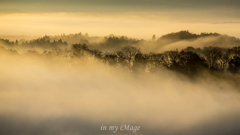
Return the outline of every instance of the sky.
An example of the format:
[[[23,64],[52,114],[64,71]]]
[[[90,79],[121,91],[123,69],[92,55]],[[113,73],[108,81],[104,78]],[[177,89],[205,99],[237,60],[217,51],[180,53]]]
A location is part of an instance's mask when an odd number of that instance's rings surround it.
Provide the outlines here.
[[[153,34],[160,36],[167,33],[180,31],[181,30],[188,30],[193,33],[210,32],[216,32],[233,36],[240,37],[240,1],[238,0],[180,0],[0,0],[0,35],[54,35],[76,33],[88,33],[93,36],[104,36],[110,34],[132,36],[130,37],[150,39]]]

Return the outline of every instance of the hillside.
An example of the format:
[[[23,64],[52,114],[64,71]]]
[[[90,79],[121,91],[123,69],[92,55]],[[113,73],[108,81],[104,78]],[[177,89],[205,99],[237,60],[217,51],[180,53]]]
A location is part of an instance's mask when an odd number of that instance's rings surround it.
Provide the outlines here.
[[[104,37],[94,36],[90,36],[86,34],[79,33],[66,35],[65,34],[52,36],[46,36],[35,39],[29,40],[22,39],[20,40],[11,41],[7,39],[2,39],[0,36],[0,42],[1,46],[12,49],[23,48],[27,49],[28,48],[32,49],[37,48],[49,50],[58,48],[62,49],[66,48],[70,48],[72,44],[85,44],[91,49],[97,49],[103,51],[117,51],[124,47],[128,46],[132,46],[141,48],[145,52],[162,52],[168,50],[182,49],[191,46],[197,48],[202,48],[208,46],[216,46],[224,48],[238,46],[240,45],[240,39],[232,36],[224,35],[217,33],[203,33],[199,34],[191,33],[188,31],[181,31],[177,32],[171,33],[161,36],[156,40],[150,40],[136,39],[125,36],[110,35]]]

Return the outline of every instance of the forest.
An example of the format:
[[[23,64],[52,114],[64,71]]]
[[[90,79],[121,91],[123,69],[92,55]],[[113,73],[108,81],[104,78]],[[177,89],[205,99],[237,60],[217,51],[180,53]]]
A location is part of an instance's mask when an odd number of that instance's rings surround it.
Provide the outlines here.
[[[240,15],[240,0],[0,0],[0,135],[240,135]]]
[[[125,69],[127,71],[135,73],[140,72],[156,72],[164,68],[192,77],[204,71],[215,72],[227,74],[238,74],[240,69],[240,40],[237,38],[219,34],[217,33],[208,33],[194,34],[187,31],[179,31],[181,32],[172,33],[164,35],[157,39],[155,35],[153,35],[151,40],[149,41],[141,39],[141,40],[129,38],[125,36],[116,36],[112,35],[104,37],[91,37],[87,34],[83,35],[80,33],[68,35],[54,36],[46,36],[28,41],[23,40],[10,41],[7,39],[0,39],[1,47],[1,51],[10,53],[16,55],[28,55],[40,57],[60,57],[66,60],[87,57],[93,57],[102,62],[112,67]],[[147,46],[142,44],[146,43],[149,47],[147,48],[153,48],[157,46],[170,46],[173,44],[177,44],[168,50],[160,52],[158,48],[156,53],[155,51],[148,52],[140,51]],[[196,41],[200,40],[207,40],[202,38],[215,38],[206,42],[202,41],[201,48],[198,44],[196,47]],[[21,52],[23,48],[26,51],[20,54],[18,50]],[[187,45],[178,45],[181,43]],[[194,46],[190,46],[192,42]],[[73,44],[68,44],[69,42]]]
[[[231,36],[214,33],[205,33],[195,34],[188,31],[179,31],[158,37],[154,34],[148,39],[137,39],[124,36],[110,35],[102,37],[79,33],[66,35],[65,34],[53,36],[47,35],[42,37],[34,38],[19,36],[6,36],[0,39],[0,134],[15,135],[21,134],[26,135],[89,135],[98,134],[102,135],[123,134],[128,135],[132,134],[141,135],[145,134],[156,135],[223,135],[228,134],[239,135],[240,113],[240,107],[239,103],[240,95],[239,71],[240,67],[240,39]],[[119,130],[101,130],[104,126],[113,127],[119,127]],[[120,130],[121,126],[126,127],[138,127],[135,133],[127,128]]]

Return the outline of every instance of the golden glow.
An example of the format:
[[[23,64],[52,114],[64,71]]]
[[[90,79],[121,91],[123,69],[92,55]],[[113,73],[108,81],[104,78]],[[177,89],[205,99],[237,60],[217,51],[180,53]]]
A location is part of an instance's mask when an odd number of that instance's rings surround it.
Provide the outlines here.
[[[206,74],[204,79],[200,77],[196,83],[191,82],[186,78],[179,76],[174,73],[164,70],[157,75],[152,74],[135,77],[131,74],[118,69],[112,68],[103,64],[97,60],[91,57],[87,58],[81,60],[77,59],[79,66],[69,68],[67,63],[63,62],[62,58],[53,58],[39,59],[36,57],[32,58],[24,56],[19,59],[9,56],[0,58],[2,65],[0,68],[0,84],[2,89],[0,91],[0,116],[10,115],[29,118],[32,120],[42,120],[72,116],[76,119],[85,119],[89,121],[94,121],[94,123],[103,122],[112,124],[116,122],[125,123],[140,123],[142,127],[155,130],[162,126],[165,129],[183,129],[186,127],[190,128],[199,124],[208,122],[210,120],[221,119],[219,116],[239,114],[240,110],[239,100],[240,96],[236,89],[224,80],[217,80],[214,76]]]
[[[217,19],[214,20],[206,18],[202,20],[191,19],[181,18],[181,16],[169,14],[158,13],[154,14],[148,13],[142,13],[138,12],[138,13],[107,14],[73,13],[38,13],[26,14],[22,13],[10,14],[1,14],[0,17],[0,35],[54,35],[76,33],[82,32],[83,33],[88,33],[92,36],[105,36],[110,34],[121,35],[125,35],[131,37],[137,38],[150,39],[153,34],[160,36],[167,33],[174,32],[182,30],[188,30],[194,33],[209,32],[217,32],[223,34],[227,34],[233,36],[240,37],[239,29],[240,27],[240,23],[223,22],[225,20]]]

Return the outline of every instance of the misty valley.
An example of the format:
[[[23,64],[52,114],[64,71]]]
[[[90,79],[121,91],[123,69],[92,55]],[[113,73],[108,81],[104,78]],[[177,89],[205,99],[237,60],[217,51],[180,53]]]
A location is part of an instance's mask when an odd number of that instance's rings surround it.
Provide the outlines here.
[[[117,36],[111,35],[103,37],[92,37],[87,34],[84,35],[80,33],[67,35],[63,34],[60,36],[46,36],[34,39],[28,41],[23,39],[12,41],[5,39],[0,39],[1,43],[1,52],[6,54],[16,56],[43,58],[60,58],[69,64],[68,66],[78,63],[77,61],[83,60],[87,61],[86,58],[92,58],[99,62],[103,63],[106,65],[116,68],[124,69],[129,72],[154,72],[163,69],[168,69],[172,71],[176,71],[185,75],[195,75],[200,72],[204,71],[214,73],[222,73],[229,76],[239,73],[240,65],[240,39],[216,33],[202,33],[199,35],[191,33],[187,31],[179,31],[181,32],[172,33],[164,35],[157,39],[155,35],[153,35],[152,40],[135,39],[124,36]]]
[[[87,34],[78,33],[74,34],[48,35],[36,38],[20,36],[0,36],[0,135],[88,135],[101,134],[173,135],[240,135],[240,111],[240,39],[236,37],[214,33],[205,33],[195,34],[185,30],[164,35],[159,37],[153,34],[149,40],[114,35],[102,36],[91,36]]]

